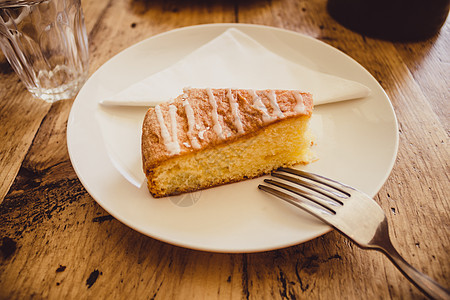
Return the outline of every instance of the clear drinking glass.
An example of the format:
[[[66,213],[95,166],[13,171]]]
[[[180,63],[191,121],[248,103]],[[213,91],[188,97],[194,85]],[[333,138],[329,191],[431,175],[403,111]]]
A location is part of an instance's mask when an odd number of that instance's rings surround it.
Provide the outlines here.
[[[35,96],[49,102],[74,97],[88,77],[88,42],[80,0],[0,0],[0,46],[7,59],[28,90]]]

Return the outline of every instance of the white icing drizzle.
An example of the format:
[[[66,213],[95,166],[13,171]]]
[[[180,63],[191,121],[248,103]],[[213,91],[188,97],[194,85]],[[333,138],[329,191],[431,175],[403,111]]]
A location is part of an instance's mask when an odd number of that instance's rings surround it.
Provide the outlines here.
[[[223,134],[222,126],[220,125],[217,110],[217,103],[213,94],[211,88],[207,88],[207,92],[209,99],[209,101],[212,107],[212,113],[213,125],[213,129],[220,139],[224,139]]]
[[[306,108],[303,101],[303,97],[300,91],[296,91],[295,93],[294,91],[294,95],[296,99],[297,103],[295,107],[294,106],[294,111],[296,112],[305,114],[306,112]]]
[[[172,137],[172,144],[174,144],[170,147],[173,147],[175,153],[178,154],[180,151],[180,146],[178,141],[177,128],[177,122],[176,118],[177,110],[176,106],[172,105],[169,105],[169,113],[171,121]]]
[[[159,124],[161,129],[161,135],[163,139],[164,144],[171,155],[180,153],[180,147],[177,138],[177,131],[176,114],[177,108],[173,105],[169,105],[169,112],[171,123],[172,137],[170,134],[165,124],[161,109],[159,105],[155,105],[155,111],[157,118]]]
[[[232,114],[233,116],[233,122],[235,126],[240,134],[244,133],[243,125],[238,112],[239,105],[235,99],[234,98],[231,89],[228,89],[227,92],[227,96],[229,100],[230,105]]]
[[[188,101],[189,100],[183,100],[183,105],[185,109],[186,114],[188,123],[188,130],[187,134],[190,140],[191,144],[194,149],[199,149],[200,145],[197,138],[194,136],[193,131],[194,127],[198,124],[195,123],[195,116],[192,108]]]
[[[165,144],[167,144],[171,142],[171,137],[168,131],[163,118],[160,106],[156,104],[155,109],[156,114],[161,130],[161,135]]]
[[[253,89],[247,91],[252,95],[253,99],[253,107],[261,111],[263,115],[262,114],[262,119],[264,123],[266,123],[272,120],[273,118],[274,117],[270,116],[267,109],[261,100],[261,99]]]
[[[281,110],[278,104],[276,94],[274,90],[271,90],[266,94],[270,101],[271,105],[276,113],[278,117],[283,118],[284,116],[284,115]]]

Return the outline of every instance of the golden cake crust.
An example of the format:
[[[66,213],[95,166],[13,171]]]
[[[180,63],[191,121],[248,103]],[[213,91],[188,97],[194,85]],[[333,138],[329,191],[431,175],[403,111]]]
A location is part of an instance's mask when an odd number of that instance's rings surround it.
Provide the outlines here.
[[[186,155],[219,145],[230,143],[241,137],[254,135],[262,128],[285,119],[298,116],[311,116],[313,108],[312,94],[291,90],[274,90],[212,89],[185,89],[184,93],[170,102],[161,104],[148,110],[144,119],[142,131],[142,147],[143,169],[148,178],[153,168],[163,161],[182,155]]]

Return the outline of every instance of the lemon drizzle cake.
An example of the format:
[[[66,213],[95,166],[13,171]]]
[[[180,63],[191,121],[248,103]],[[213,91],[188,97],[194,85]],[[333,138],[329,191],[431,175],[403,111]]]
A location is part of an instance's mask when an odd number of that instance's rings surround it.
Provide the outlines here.
[[[312,142],[307,129],[313,107],[312,94],[291,90],[198,89],[185,89],[183,94],[172,101],[158,105],[148,110],[143,122],[142,145],[143,168],[147,179],[147,183],[150,193],[156,197],[161,197],[194,191],[219,185],[256,177],[267,173],[274,169],[299,163],[309,163],[312,159],[310,148]]]

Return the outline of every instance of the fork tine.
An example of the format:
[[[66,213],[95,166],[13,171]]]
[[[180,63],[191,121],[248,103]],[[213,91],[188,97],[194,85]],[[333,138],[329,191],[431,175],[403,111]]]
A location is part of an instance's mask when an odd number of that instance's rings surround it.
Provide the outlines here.
[[[333,208],[341,207],[343,205],[337,202],[325,195],[321,193],[316,193],[313,189],[313,191],[307,190],[308,187],[304,187],[300,189],[294,186],[286,184],[282,182],[270,179],[265,179],[264,182],[278,187],[302,197],[319,205],[333,213],[334,214],[337,212]]]
[[[347,197],[350,197],[351,192],[355,190],[355,189],[349,186],[334,180],[312,173],[305,172],[300,170],[289,168],[280,168],[273,172],[275,174],[279,174],[279,172],[283,172],[287,173],[308,179],[320,184],[323,184],[338,191]]]
[[[342,198],[348,198],[347,194],[343,194],[339,191],[331,190],[327,185],[323,185],[314,184],[310,182],[298,177],[294,177],[273,171],[271,175],[274,177],[282,179],[293,183],[301,186],[308,189],[327,197],[327,202],[334,206],[339,205],[343,205]]]
[[[282,191],[275,189],[271,187],[259,184],[258,188],[279,198],[297,207],[302,209],[316,217],[320,219],[326,223],[332,225],[322,217],[323,214],[328,215],[333,215],[333,213],[328,209],[311,201],[306,201],[288,194]]]

